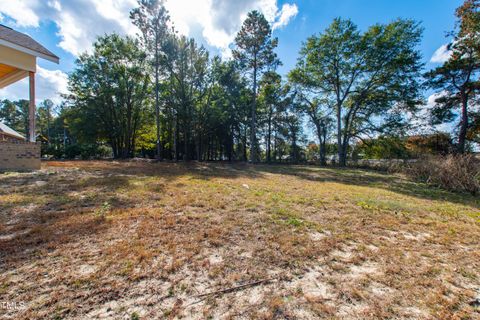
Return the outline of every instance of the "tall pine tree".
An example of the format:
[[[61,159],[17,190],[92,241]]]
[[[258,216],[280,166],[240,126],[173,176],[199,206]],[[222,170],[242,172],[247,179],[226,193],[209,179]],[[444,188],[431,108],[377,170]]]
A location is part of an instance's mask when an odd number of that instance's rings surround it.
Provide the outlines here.
[[[268,67],[274,67],[280,63],[274,51],[278,43],[278,38],[272,38],[272,30],[268,22],[265,18],[263,14],[257,11],[250,11],[235,39],[236,47],[232,54],[242,69],[251,72],[252,90],[253,96],[251,108],[250,149],[250,161],[255,163],[258,159],[257,152],[256,128],[257,94],[258,80],[263,72]]]

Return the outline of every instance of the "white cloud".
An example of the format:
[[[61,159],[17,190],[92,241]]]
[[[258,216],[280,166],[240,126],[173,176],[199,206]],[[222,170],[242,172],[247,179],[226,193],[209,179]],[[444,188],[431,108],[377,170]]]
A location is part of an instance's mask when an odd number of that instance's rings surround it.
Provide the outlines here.
[[[40,21],[53,21],[59,29],[58,34],[61,40],[58,46],[74,55],[78,55],[83,52],[89,50],[96,37],[107,33],[116,32],[122,34],[134,34],[136,29],[131,23],[129,17],[130,10],[138,4],[135,0],[51,0],[47,1],[43,0],[1,0],[0,10],[0,14],[10,17],[14,21],[16,25],[25,28],[32,27],[36,28],[40,26]]]
[[[35,0],[25,0],[21,1],[15,0],[2,0],[0,7],[0,11],[1,13],[10,17],[15,20],[17,26],[24,27],[28,27],[32,26],[38,28],[40,19],[34,10]]]
[[[47,70],[37,65],[36,80],[36,103],[38,106],[40,102],[46,99],[51,99],[56,104],[58,104],[62,101],[61,94],[68,93],[67,85],[68,83],[68,78],[67,74],[59,70]],[[0,89],[0,98],[5,99],[16,100],[29,98],[29,87],[28,78],[26,78],[4,89]]]
[[[180,33],[191,36],[197,36],[200,34],[208,44],[219,49],[225,57],[230,56],[229,46],[233,43],[236,34],[240,28],[249,11],[254,10],[258,10],[263,13],[271,25],[273,29],[278,29],[288,24],[292,18],[296,16],[298,12],[298,8],[296,4],[284,4],[280,10],[276,0],[199,0],[195,1],[183,0],[167,0],[166,6],[177,29]]]
[[[59,28],[58,34],[62,40],[59,45],[62,49],[75,55],[91,50],[91,46],[97,37],[107,33],[116,32],[122,34],[134,35],[136,29],[130,21],[129,17],[129,13],[132,8],[136,6],[136,1],[132,0],[104,0],[100,1],[92,0],[75,0],[73,1],[62,1],[60,10],[53,14],[51,19],[56,23]]]
[[[60,39],[59,47],[76,56],[90,48],[96,37],[107,33],[116,32],[122,34],[135,34],[137,29],[130,22],[129,13],[137,4],[137,0],[1,0],[0,13],[13,19],[18,26],[27,27],[39,27],[40,21],[49,20],[54,22],[57,26]],[[273,29],[281,28],[288,24],[298,13],[298,8],[296,4],[284,4],[280,9],[276,0],[166,0],[165,4],[170,13],[171,17],[176,29],[181,33],[195,38],[216,48],[228,56],[229,52],[228,48],[233,40],[248,12],[252,10],[260,10],[271,24]]]
[[[451,50],[448,49],[448,44],[444,44],[444,45],[437,49],[433,55],[430,60],[430,62],[435,63],[443,63],[447,61],[450,58],[451,54]]]
[[[273,25],[273,29],[281,28],[287,25],[293,17],[294,18],[298,13],[298,8],[296,4],[290,5],[292,4],[284,4],[281,11],[279,12],[279,16],[277,20]]]

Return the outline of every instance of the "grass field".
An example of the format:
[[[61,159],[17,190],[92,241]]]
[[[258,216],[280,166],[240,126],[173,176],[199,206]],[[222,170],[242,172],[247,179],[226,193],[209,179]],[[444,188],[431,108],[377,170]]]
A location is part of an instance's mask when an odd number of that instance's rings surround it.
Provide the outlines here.
[[[411,182],[402,177],[361,170],[326,169],[303,166],[286,166],[207,164],[179,164],[132,162],[91,162],[48,162],[39,173],[0,173],[0,302],[4,303],[0,311],[0,319],[85,319],[89,318],[134,319],[176,318],[197,319],[291,319],[340,318],[480,319],[480,199],[467,194],[455,194]],[[17,307],[5,306],[6,302],[15,302]]]

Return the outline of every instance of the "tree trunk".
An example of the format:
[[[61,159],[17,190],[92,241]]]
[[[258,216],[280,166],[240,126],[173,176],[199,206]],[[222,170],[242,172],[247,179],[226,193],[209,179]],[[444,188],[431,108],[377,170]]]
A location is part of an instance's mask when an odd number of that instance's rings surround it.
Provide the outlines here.
[[[340,166],[342,167],[346,167],[347,165],[347,155],[349,139],[347,136],[344,136],[343,141],[341,147],[341,157],[339,163]]]
[[[274,152],[273,154],[274,162],[277,162],[278,160],[278,156],[277,145],[278,139],[277,135],[278,131],[276,126],[275,125],[274,134]]]
[[[246,161],[248,160],[247,155],[247,127],[245,126],[243,138],[243,157],[244,161]]]
[[[341,109],[341,105],[337,103],[337,145],[338,157],[339,165],[342,166],[346,166],[346,162],[345,155],[343,152],[342,137],[342,128]]]
[[[253,163],[257,162],[256,161],[256,115],[257,83],[257,72],[256,61],[253,72],[253,100],[251,112],[251,136],[250,138],[251,142],[251,146],[250,151],[251,149],[250,160]],[[256,60],[256,56],[255,59]]]
[[[185,111],[184,115],[185,113],[184,132],[184,150],[183,159],[184,161],[188,161],[189,159],[189,150],[188,146],[189,138],[189,134],[188,129],[190,124],[189,123],[189,108],[186,104],[184,109]]]
[[[271,112],[270,112],[268,120],[268,128],[266,149],[267,155],[267,162],[270,163],[271,161],[271,135],[272,127]]]
[[[460,130],[458,140],[457,153],[461,154],[465,153],[465,148],[467,131],[468,127],[468,98],[466,93],[465,90],[462,90],[461,95],[462,110],[461,115]]]
[[[174,161],[177,162],[178,160],[178,114],[179,113],[175,112],[175,116],[174,133]]]
[[[202,133],[199,127],[197,130],[197,139],[196,148],[197,158],[196,160],[200,162],[202,161],[201,151],[202,147]]]
[[[156,160],[162,160],[162,149],[161,139],[160,116],[159,93],[159,68],[158,45],[158,37],[156,37],[155,60],[155,105],[156,127]]]
[[[325,164],[326,166],[326,152],[325,147],[326,147],[325,143],[326,137],[326,133],[324,129],[320,124],[316,124],[317,130],[317,134],[319,142],[319,157],[320,165],[324,166]]]

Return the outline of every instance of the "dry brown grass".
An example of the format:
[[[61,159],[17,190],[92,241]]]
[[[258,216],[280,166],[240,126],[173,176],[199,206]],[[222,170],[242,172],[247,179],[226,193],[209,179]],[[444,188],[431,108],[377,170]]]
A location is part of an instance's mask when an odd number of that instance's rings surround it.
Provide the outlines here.
[[[480,295],[480,200],[467,194],[454,194],[411,182],[402,177],[359,170],[339,170],[297,166],[259,166],[212,164],[153,164],[137,162],[92,162],[49,162],[38,173],[10,173],[0,175],[0,302],[25,302],[22,308],[0,308],[0,317],[8,319],[164,318],[221,319],[282,319],[347,318],[480,319],[480,312],[474,302]],[[263,279],[274,279],[269,282],[223,294],[199,295],[237,286]]]
[[[480,161],[475,155],[468,154],[464,155],[453,155],[422,158],[402,169],[413,177],[421,181],[449,190],[459,192],[469,192],[474,195],[480,193]]]

